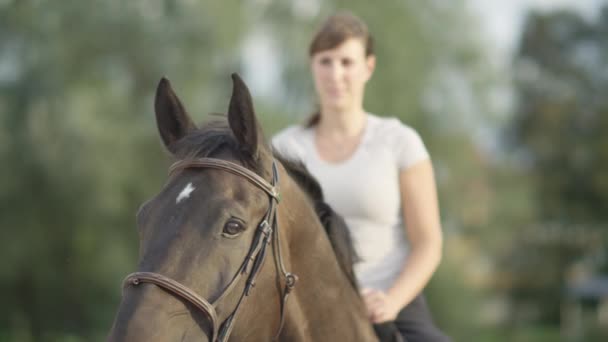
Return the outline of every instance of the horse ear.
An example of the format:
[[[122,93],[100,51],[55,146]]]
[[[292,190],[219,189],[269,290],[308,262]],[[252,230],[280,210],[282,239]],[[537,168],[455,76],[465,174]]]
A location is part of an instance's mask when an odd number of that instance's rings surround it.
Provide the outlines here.
[[[228,119],[229,125],[240,146],[242,151],[253,158],[257,158],[258,150],[263,144],[263,134],[255,116],[252,99],[249,91],[246,85],[237,73],[231,75],[233,83],[233,90],[228,111]]]
[[[155,99],[155,111],[157,124],[161,138],[165,146],[170,152],[175,153],[174,147],[174,143],[182,138],[191,131],[195,130],[196,126],[190,118],[178,97],[172,89],[169,81],[163,77],[160,81],[157,87]]]

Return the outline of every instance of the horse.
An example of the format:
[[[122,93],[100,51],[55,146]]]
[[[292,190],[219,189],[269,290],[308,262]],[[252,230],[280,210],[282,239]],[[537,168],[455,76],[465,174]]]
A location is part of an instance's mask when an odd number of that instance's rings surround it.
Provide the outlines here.
[[[167,79],[162,78],[157,86],[154,107],[161,140],[176,162],[171,166],[168,179],[158,194],[140,207],[136,217],[139,240],[139,260],[136,272],[125,277],[121,300],[108,338],[110,342],[131,341],[377,341],[352,273],[353,252],[343,220],[324,203],[320,186],[302,166],[278,155],[266,142],[256,117],[250,92],[241,78],[232,74],[233,87],[225,122],[212,121],[200,127],[195,125]]]

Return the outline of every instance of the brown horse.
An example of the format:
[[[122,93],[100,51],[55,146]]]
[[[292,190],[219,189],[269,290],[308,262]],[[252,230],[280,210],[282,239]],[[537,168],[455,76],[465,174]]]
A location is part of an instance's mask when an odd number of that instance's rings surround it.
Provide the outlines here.
[[[122,298],[108,341],[115,341],[288,341],[377,341],[352,275],[352,255],[343,222],[323,203],[320,186],[304,169],[273,154],[263,137],[255,116],[249,91],[238,75],[233,75],[233,91],[228,110],[228,124],[213,123],[197,128],[165,78],[158,85],[155,102],[156,119],[162,141],[177,161],[170,170],[170,176],[160,193],[142,206],[137,216],[140,245],[138,271],[125,279]]]

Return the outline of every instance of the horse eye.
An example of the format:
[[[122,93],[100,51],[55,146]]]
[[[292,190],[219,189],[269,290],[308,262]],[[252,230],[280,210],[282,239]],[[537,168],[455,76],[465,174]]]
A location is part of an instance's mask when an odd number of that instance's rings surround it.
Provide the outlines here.
[[[230,220],[224,226],[222,234],[224,237],[233,238],[239,235],[245,229],[244,225],[240,222],[234,220]]]

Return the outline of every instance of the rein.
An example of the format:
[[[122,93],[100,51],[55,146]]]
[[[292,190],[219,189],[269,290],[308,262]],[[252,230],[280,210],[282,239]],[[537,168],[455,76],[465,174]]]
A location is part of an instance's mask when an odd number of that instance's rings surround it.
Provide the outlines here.
[[[249,169],[229,161],[211,158],[200,158],[189,160],[182,160],[175,163],[169,168],[169,174],[188,168],[209,168],[218,169],[235,174],[246,179],[260,189],[267,193],[269,197],[269,206],[262,220],[258,226],[248,253],[243,262],[230,282],[224,289],[221,295],[212,303],[200,296],[194,291],[179,282],[160,274],[152,272],[137,272],[130,274],[125,278],[123,286],[136,286],[142,283],[148,283],[153,284],[166,290],[170,293],[185,300],[200,310],[211,323],[211,342],[222,342],[227,340],[231,334],[238,311],[245,297],[249,296],[256,283],[256,278],[264,263],[267,248],[273,241],[273,253],[275,260],[285,281],[285,287],[281,294],[280,321],[274,340],[278,339],[284,323],[285,308],[288,298],[298,279],[296,275],[286,271],[283,261],[280,246],[280,236],[276,216],[280,195],[278,187],[279,177],[275,160],[272,164],[272,179],[270,183]],[[216,308],[219,302],[233,291],[242,275],[247,275],[247,280],[237,303],[231,314],[220,324]]]

